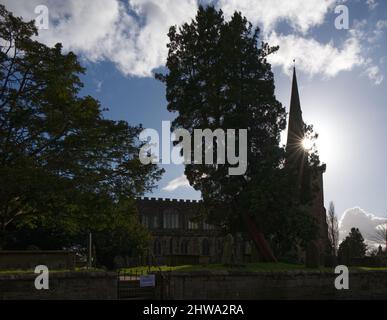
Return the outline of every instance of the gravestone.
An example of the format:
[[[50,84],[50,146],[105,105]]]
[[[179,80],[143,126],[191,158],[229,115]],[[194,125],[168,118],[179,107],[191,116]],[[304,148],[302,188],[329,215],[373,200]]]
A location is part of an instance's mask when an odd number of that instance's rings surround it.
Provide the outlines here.
[[[242,233],[237,233],[235,237],[234,254],[234,263],[239,264],[241,264],[243,260],[243,238],[241,234]]]
[[[222,264],[229,265],[232,263],[233,255],[234,240],[232,235],[231,234],[227,234],[224,240],[223,250],[222,254],[222,258],[221,260]]]

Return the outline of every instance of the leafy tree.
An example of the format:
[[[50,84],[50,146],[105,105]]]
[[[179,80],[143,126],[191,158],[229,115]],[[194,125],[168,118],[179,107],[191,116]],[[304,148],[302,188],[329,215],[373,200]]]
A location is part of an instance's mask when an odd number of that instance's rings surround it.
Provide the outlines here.
[[[144,227],[140,222],[134,201],[130,201],[126,200],[117,205],[111,210],[110,221],[102,228],[95,232],[93,236],[96,247],[96,257],[98,263],[110,268],[114,268],[114,260],[115,256],[126,256],[135,257],[145,252],[148,247],[150,239],[150,235],[147,228]]]
[[[247,129],[248,136],[247,159],[248,163],[246,172],[242,175],[228,175],[228,169],[233,165],[226,164],[186,164],[185,173],[190,183],[196,190],[200,190],[209,213],[209,220],[225,227],[229,231],[234,232],[255,224],[257,228],[249,229],[251,234],[264,232],[269,239],[286,243],[290,239],[301,237],[305,240],[312,237],[313,222],[299,207],[300,202],[293,197],[295,191],[288,186],[289,179],[294,179],[294,173],[284,168],[285,152],[280,145],[280,134],[286,124],[285,109],[275,97],[274,77],[266,57],[279,49],[261,41],[259,37],[259,29],[253,29],[251,24],[240,13],[235,12],[229,21],[225,21],[222,11],[218,11],[211,6],[205,8],[201,6],[194,20],[183,25],[178,29],[174,26],[170,28],[168,45],[167,74],[156,74],[157,78],[166,84],[166,95],[169,111],[179,113],[173,123],[173,129],[182,127],[192,134],[195,129]],[[214,144],[214,159],[217,159],[217,140]],[[275,230],[281,230],[282,240],[274,239],[280,234]],[[189,157],[193,163],[194,152]]]
[[[32,38],[38,34],[33,22],[23,22],[21,18],[15,17],[0,4],[0,219],[0,248],[5,245],[6,231],[24,225],[48,227],[63,230],[68,237],[87,230],[101,230],[107,227],[115,211],[114,207],[152,189],[163,172],[154,165],[143,166],[137,157],[141,144],[137,138],[142,126],[131,127],[125,121],[112,121],[104,118],[98,101],[89,96],[80,96],[80,90],[83,85],[79,76],[85,72],[72,52],[64,54],[60,43],[50,48]]]
[[[364,242],[364,239],[358,228],[352,228],[348,236],[341,242],[339,246],[338,253],[339,260],[347,265],[351,264],[353,258],[360,258],[365,256],[367,250],[367,246]]]
[[[383,245],[387,251],[387,223],[383,223],[383,224],[378,225],[375,229],[373,233],[368,235],[367,238],[368,238],[376,244]]]
[[[331,250],[331,254],[334,256],[338,255],[337,254],[338,246],[339,235],[338,220],[335,211],[335,207],[333,202],[330,202],[329,205],[328,213],[327,217],[328,231],[329,245]]]
[[[267,237],[276,255],[284,261],[293,262],[299,261],[298,252],[297,247],[307,248],[308,243],[313,240],[318,230],[314,219],[310,212],[309,202],[303,202],[299,197],[299,193],[296,187],[297,183],[297,176],[293,174],[291,168],[285,167],[274,171],[273,174],[267,176],[266,180],[255,183],[246,194],[247,202],[250,198],[250,211],[255,213],[255,219]]]

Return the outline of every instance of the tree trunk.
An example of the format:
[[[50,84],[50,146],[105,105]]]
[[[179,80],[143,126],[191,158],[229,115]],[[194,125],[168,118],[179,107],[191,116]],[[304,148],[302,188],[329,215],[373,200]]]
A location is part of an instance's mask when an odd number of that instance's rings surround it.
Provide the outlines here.
[[[277,260],[272,251],[269,244],[266,240],[263,233],[260,231],[252,217],[245,213],[242,213],[243,219],[246,226],[249,234],[261,256],[265,262],[277,262]]]

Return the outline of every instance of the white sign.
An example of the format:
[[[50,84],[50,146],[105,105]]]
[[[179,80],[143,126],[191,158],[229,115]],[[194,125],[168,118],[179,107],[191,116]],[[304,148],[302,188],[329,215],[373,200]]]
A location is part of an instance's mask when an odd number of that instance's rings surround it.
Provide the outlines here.
[[[149,274],[151,275],[144,275],[140,276],[140,287],[154,287],[155,285],[155,275],[153,274]]]

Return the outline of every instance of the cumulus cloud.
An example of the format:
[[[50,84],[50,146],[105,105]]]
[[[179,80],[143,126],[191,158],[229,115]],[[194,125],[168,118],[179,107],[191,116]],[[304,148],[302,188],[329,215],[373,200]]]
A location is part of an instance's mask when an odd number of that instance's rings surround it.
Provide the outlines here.
[[[62,42],[65,50],[71,50],[82,55],[91,61],[111,60],[125,75],[146,76],[152,76],[152,70],[164,64],[167,53],[167,33],[170,26],[180,24],[190,19],[195,15],[197,8],[196,0],[131,0],[127,2],[116,0],[69,0],[65,1],[51,0],[34,0],[24,1],[4,0],[4,4],[16,14],[28,19],[35,19],[34,8],[41,4],[48,6],[50,19],[50,26],[48,30],[41,30],[39,39],[48,45],[52,45],[58,42]]]
[[[339,228],[340,240],[343,240],[348,234],[353,227],[358,228],[362,234],[367,243],[371,244],[373,243],[372,239],[375,234],[377,227],[382,224],[387,223],[387,218],[379,217],[371,213],[369,213],[358,207],[346,209],[339,222]]]
[[[219,0],[218,4],[227,16],[231,16],[235,10],[241,11],[251,22],[262,27],[264,36],[271,45],[280,45],[280,50],[274,55],[269,56],[269,61],[275,66],[281,67],[284,73],[289,74],[292,66],[292,60],[296,57],[298,68],[302,71],[312,76],[321,75],[326,78],[331,78],[344,71],[349,71],[358,66],[362,66],[365,74],[371,81],[377,85],[381,84],[384,78],[378,66],[373,63],[372,59],[366,57],[362,43],[363,38],[374,38],[375,42],[381,38],[384,21],[378,21],[375,30],[369,31],[365,30],[367,24],[366,20],[359,21],[355,20],[346,40],[339,46],[335,45],[333,41],[323,43],[308,35],[309,30],[324,23],[327,13],[337,5],[346,1],[326,0],[294,1],[268,0],[254,0]],[[291,27],[293,34],[277,34],[276,27],[279,22],[287,22]],[[373,8],[378,4],[369,0],[368,5]]]
[[[305,33],[312,27],[322,24],[328,11],[336,2],[335,0],[307,0],[309,1],[294,0],[290,1],[276,0],[219,0],[218,5],[224,12],[226,16],[231,16],[235,10],[240,11],[253,23],[262,25],[265,32],[266,31],[272,29],[280,22],[284,21],[291,25],[296,30]]]
[[[340,72],[350,70],[355,66],[363,65],[363,59],[361,56],[361,45],[356,37],[351,37],[344,42],[341,48],[336,48],[332,42],[324,44],[319,42],[312,38],[307,38],[294,35],[279,35],[274,31],[268,38],[269,43],[273,45],[280,45],[281,50],[270,56],[269,61],[275,66],[282,66],[284,72],[287,73],[292,65],[292,58],[297,58],[297,64],[299,69],[311,75],[321,74],[329,78],[335,76]]]
[[[180,176],[179,177],[172,180],[161,190],[166,191],[170,192],[175,190],[179,188],[183,188],[190,187],[190,186],[189,182],[184,174]]]
[[[95,62],[106,60],[113,62],[123,74],[142,77],[152,76],[152,71],[165,64],[167,53],[167,33],[170,26],[182,24],[195,16],[199,2],[205,4],[212,4],[222,9],[226,17],[231,16],[235,10],[241,11],[253,24],[262,28],[264,34],[269,40],[280,44],[280,52],[270,58],[273,64],[282,67],[285,72],[289,69],[293,58],[298,59],[300,68],[312,75],[322,75],[329,78],[343,71],[351,70],[357,66],[362,66],[365,73],[373,81],[378,84],[383,81],[378,68],[367,56],[360,40],[367,35],[362,29],[364,25],[354,23],[353,29],[348,32],[347,40],[337,47],[334,42],[322,43],[310,36],[310,31],[324,23],[329,12],[333,10],[334,6],[343,2],[343,0],[294,0],[290,1],[276,0],[104,0],[69,0],[65,1],[55,0],[2,0],[4,4],[17,15],[21,15],[26,19],[32,19],[36,17],[34,10],[37,5],[45,5],[49,8],[50,24],[49,30],[41,30],[39,37],[41,41],[51,46],[57,42],[62,42],[65,50],[71,50],[88,60]],[[386,23],[379,21],[374,30],[374,35],[369,37],[378,40]],[[289,27],[287,35],[278,34],[277,26],[284,21]],[[370,8],[376,5],[376,1],[368,0]]]

